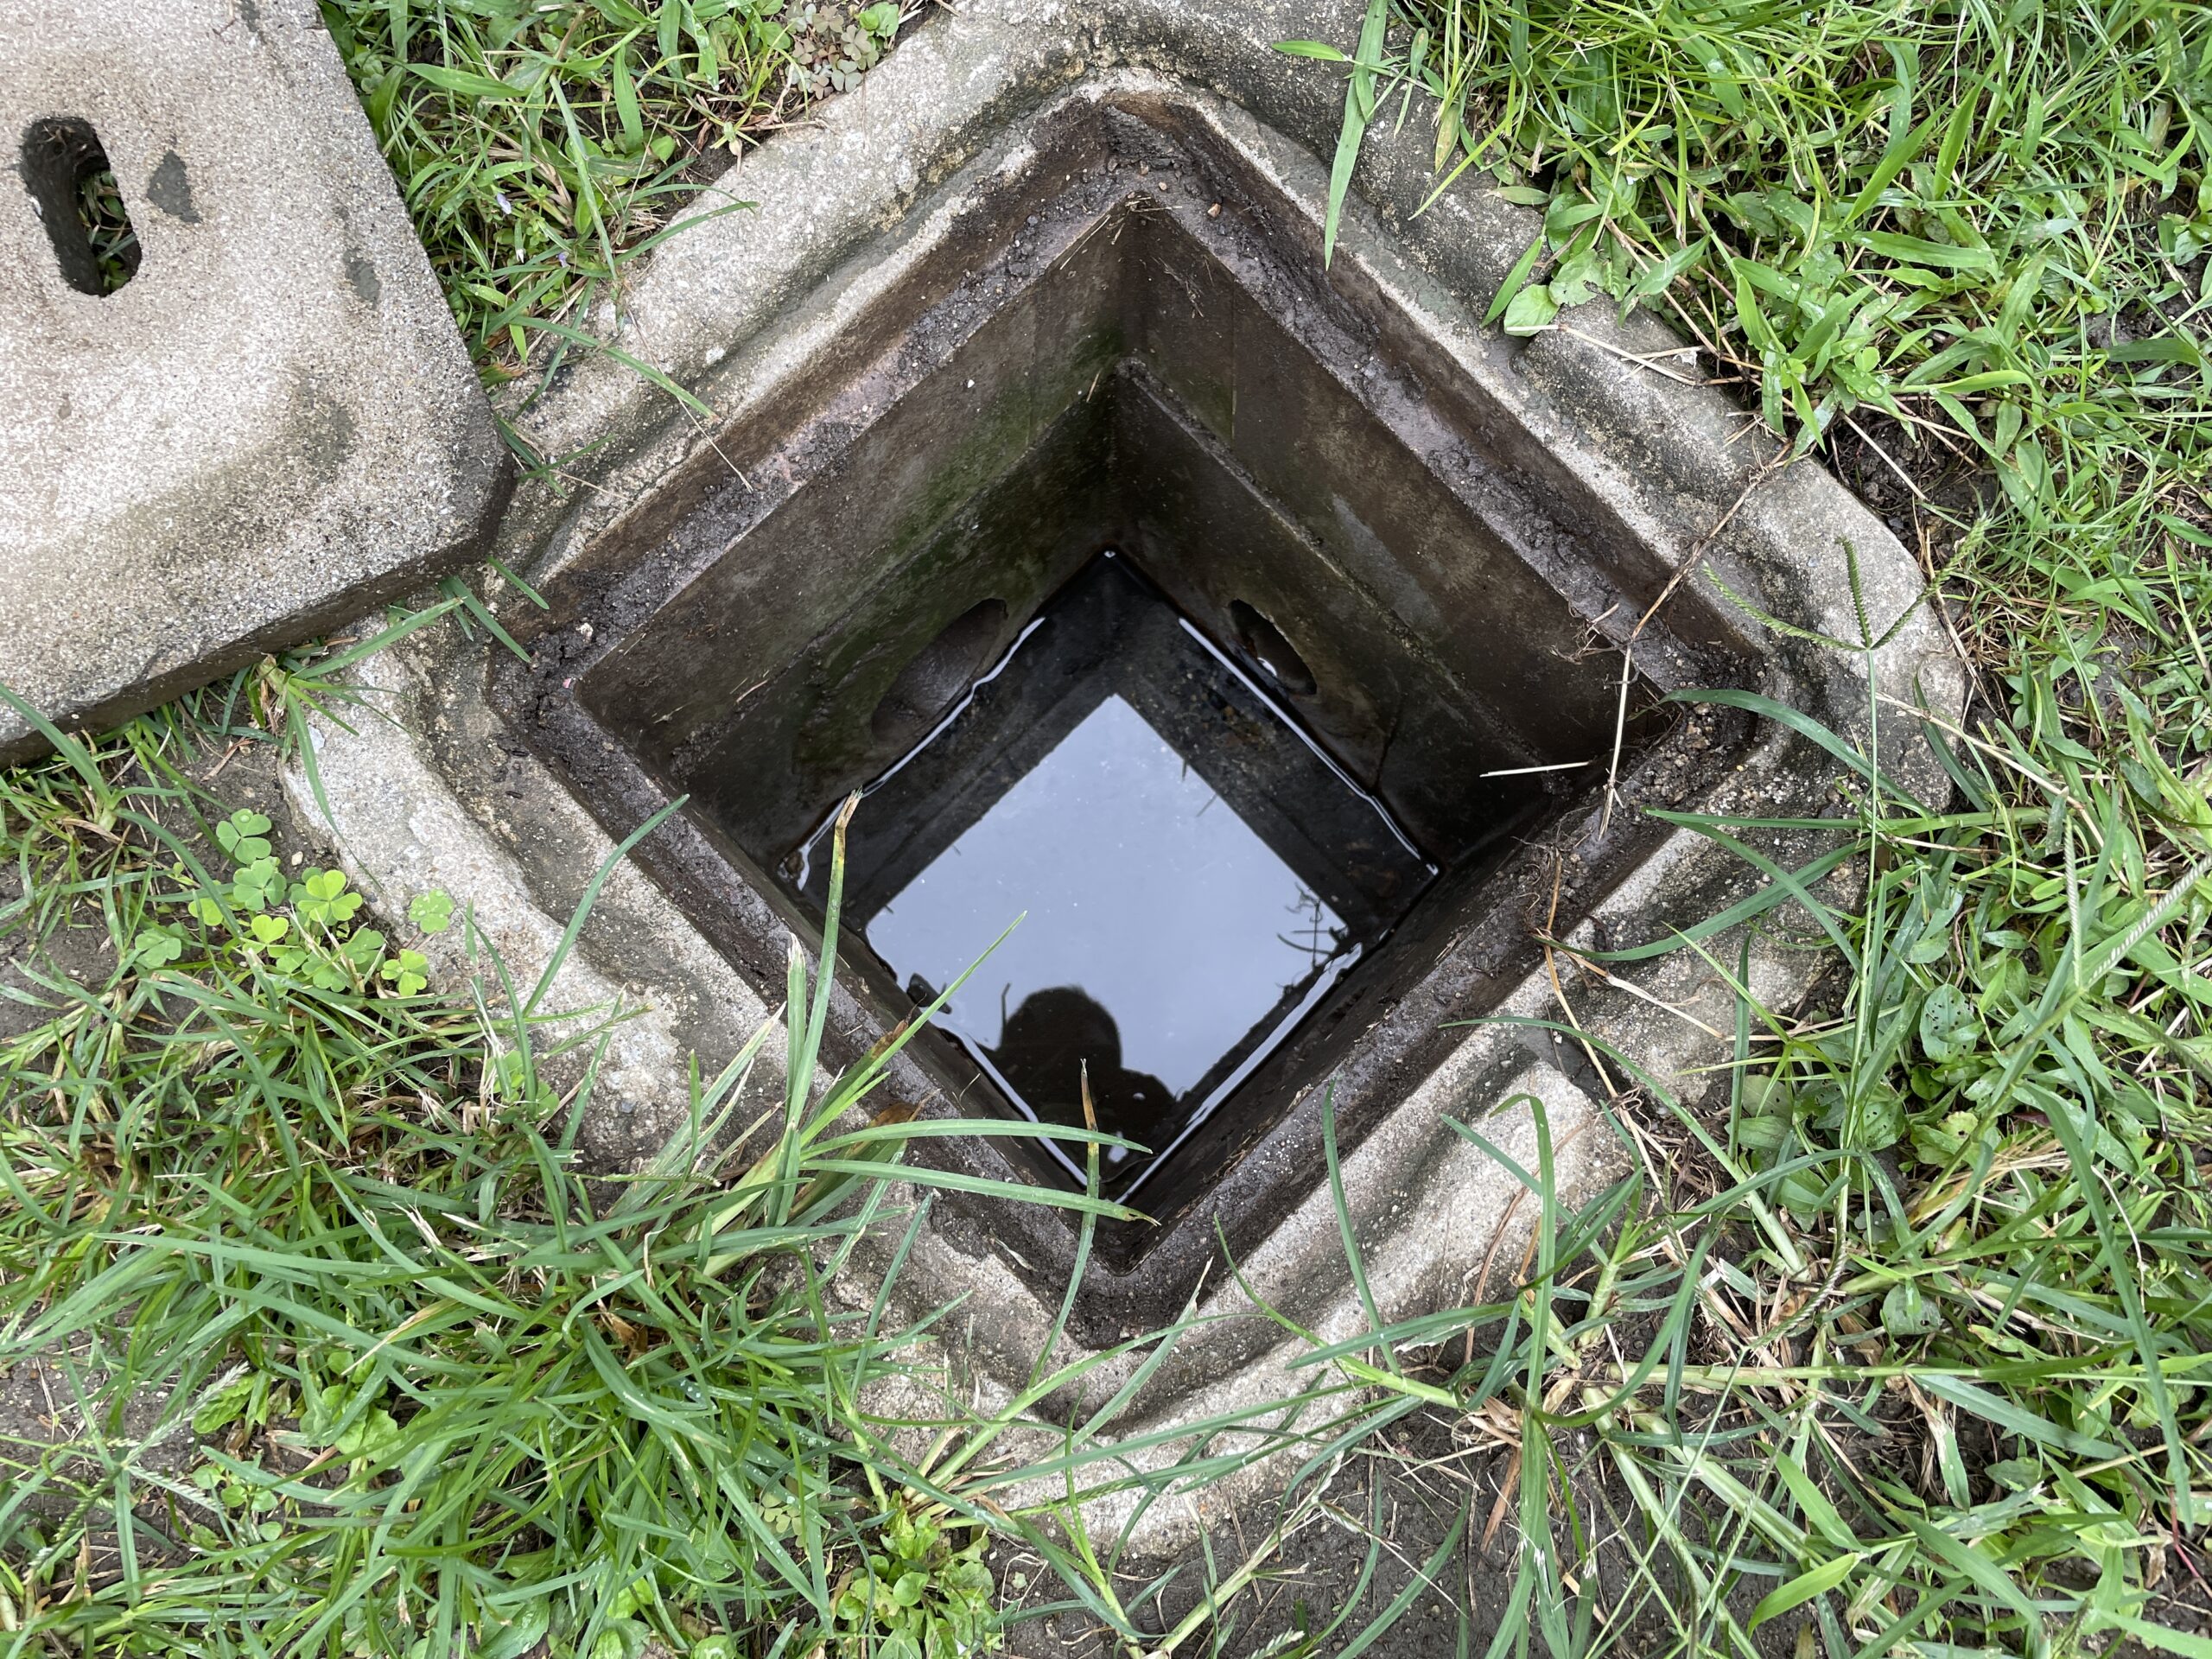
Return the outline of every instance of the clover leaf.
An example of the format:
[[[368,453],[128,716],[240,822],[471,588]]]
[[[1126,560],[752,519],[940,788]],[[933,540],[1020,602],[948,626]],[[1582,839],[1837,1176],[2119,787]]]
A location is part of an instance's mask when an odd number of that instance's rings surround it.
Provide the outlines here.
[[[273,856],[264,856],[241,868],[231,886],[231,900],[233,907],[250,912],[265,911],[276,904],[283,894],[284,880]]]
[[[443,933],[451,925],[454,906],[452,897],[442,890],[432,889],[418,894],[410,901],[408,912],[410,919],[419,931],[427,935]]]
[[[168,927],[149,927],[140,931],[133,940],[130,955],[133,961],[146,969],[155,969],[178,960],[183,953],[183,940],[175,929]]]
[[[290,887],[289,898],[296,913],[302,922],[328,927],[352,918],[362,905],[361,894],[347,891],[345,875],[335,868],[314,871]]]
[[[390,960],[385,962],[379,972],[380,977],[391,983],[398,996],[411,996],[427,988],[428,961],[421,952],[404,949]]]
[[[239,810],[215,825],[215,838],[224,851],[240,865],[250,865],[270,856],[273,849],[265,836],[273,825],[267,817],[250,810]]]

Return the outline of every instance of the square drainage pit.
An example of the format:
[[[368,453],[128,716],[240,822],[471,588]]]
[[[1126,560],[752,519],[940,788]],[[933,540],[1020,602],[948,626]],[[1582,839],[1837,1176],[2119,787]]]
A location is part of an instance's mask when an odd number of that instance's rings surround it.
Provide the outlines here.
[[[1106,1187],[1154,1219],[1102,1230],[1086,1296],[1101,1327],[1173,1314],[1225,1237],[1248,1248],[1320,1179],[1324,1096],[1346,1145],[1378,1123],[1538,957],[1536,925],[1563,932],[1657,842],[1637,801],[1677,798],[1731,761],[1737,729],[1660,702],[1665,690],[1730,677],[1732,629],[1688,592],[1638,641],[1639,673],[1624,688],[1617,647],[1667,576],[1484,406],[1480,391],[1378,286],[1322,271],[1313,223],[1169,105],[1093,108],[1039,142],[1033,161],[840,332],[813,366],[575,560],[556,596],[563,645],[504,673],[498,694],[612,830],[686,796],[681,830],[639,849],[647,869],[772,1000],[786,928],[820,938],[831,818],[854,791],[840,956],[872,1041],[959,982],[913,1051],[942,1109],[1079,1122],[1085,1072],[1099,1122],[1145,1148],[1109,1159]],[[1042,1287],[1063,1284],[1074,1236],[1061,1211],[973,1200],[969,1219]],[[982,1175],[1080,1185],[1083,1163],[1046,1143],[998,1137],[917,1147]],[[1616,763],[1623,805],[1599,810]]]

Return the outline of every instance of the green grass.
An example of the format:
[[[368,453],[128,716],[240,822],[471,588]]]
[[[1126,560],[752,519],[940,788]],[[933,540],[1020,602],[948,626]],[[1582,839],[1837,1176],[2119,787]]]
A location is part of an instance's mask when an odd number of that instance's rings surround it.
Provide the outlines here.
[[[1811,8],[1766,0],[1719,0],[1688,9],[1622,0],[1526,0],[1516,5],[1381,0],[1369,14],[1390,44],[1371,49],[1367,118],[1395,122],[1401,86],[1427,93],[1443,181],[1470,175],[1543,213],[1543,238],[1497,300],[1496,315],[1516,333],[1547,327],[1560,308],[1601,293],[1665,310],[1783,436],[1808,448],[1876,412],[1902,424],[1910,440],[2009,465],[2006,489],[2049,502],[2069,464],[2132,452],[2142,430],[2179,436],[2202,350],[2174,312],[2199,300],[2182,272],[2212,240],[2212,196],[2203,187],[2212,17],[2180,0],[2013,0],[2011,4],[1902,0]]]
[[[1527,1437],[1517,1468],[1522,1580],[1539,1652],[1754,1654],[1758,1626],[1777,1622],[1802,1653],[2102,1652],[2120,1631],[2166,1652],[2203,1652],[2197,1543],[2212,1513],[2206,1357],[2212,1351],[2212,1211],[2198,1164],[2205,1146],[2203,980],[2191,970],[2212,906],[2212,810],[2170,770],[2133,782],[2087,765],[2046,775],[2023,736],[1999,732],[1984,750],[1954,741],[1960,800],[1935,810],[1863,773],[1862,810],[1834,826],[1872,879],[1859,913],[1822,912],[1850,950],[1830,1002],[1785,1014],[1742,996],[1723,1113],[1697,1115],[1610,1051],[1645,1159],[1619,1230],[1535,1285],[1549,1299],[1523,1300],[1525,1373],[1465,1395],[1466,1409],[1500,1405]],[[1602,1592],[1586,1560],[1600,1535],[1623,1536],[1639,1558]],[[1547,1230],[1573,1225],[1547,1198]]]
[[[49,944],[71,925],[112,942],[112,970],[86,984],[50,974],[29,988],[54,1011],[0,1047],[0,1371],[44,1364],[50,1432],[0,1423],[0,1630],[8,1652],[409,1655],[550,1651],[633,1659],[650,1638],[696,1656],[980,1652],[1000,1639],[985,1545],[1021,1543],[1065,1578],[1068,1605],[1134,1636],[1102,1544],[1060,1516],[1090,1493],[1140,1487],[1089,1421],[1039,1466],[1001,1446],[1017,1418],[1081,1376],[1056,1370],[995,1414],[950,1404],[887,1419],[873,1399],[916,1364],[915,1332],[887,1317],[890,1280],[859,1306],[830,1293],[864,1235],[919,1225],[914,1195],[963,1178],[892,1165],[914,1134],[1029,1132],[1007,1123],[918,1126],[868,1104],[897,1045],[815,1088],[829,998],[793,950],[782,1109],[749,1121],[737,1102],[767,1028],[717,1077],[695,1079],[690,1123],[641,1175],[594,1181],[572,1147],[612,1010],[550,1007],[543,978],[520,985],[480,938],[471,984],[432,988],[422,953],[372,927],[340,874],[282,864],[265,817],[213,804],[178,764],[193,747],[242,735],[176,709],[0,779],[0,840],[22,892],[3,917],[12,932]],[[410,906],[406,933],[473,928],[467,909],[430,894]],[[1128,1213],[1092,1196],[1020,1188],[1013,1196],[1097,1216]],[[1037,1512],[1014,1506],[1008,1488],[1047,1473],[1066,1497]]]
[[[77,213],[94,256],[103,293],[112,294],[124,287],[136,272],[139,254],[136,232],[122,201],[121,193],[111,169],[102,168],[86,178],[78,188]]]
[[[2206,1189],[2212,819],[2204,789],[2207,727],[2206,245],[2212,241],[2212,10],[2163,0],[1793,6],[1726,0],[1690,7],[1588,0],[1376,0],[1361,41],[1292,48],[1351,61],[1339,178],[1370,130],[1411,118],[1431,124],[1442,189],[1480,178],[1541,213],[1542,230],[1491,310],[1513,333],[1556,327],[1562,308],[1602,295],[1666,314],[1785,445],[1829,460],[1887,505],[1941,575],[1936,602],[1978,671],[1967,728],[1926,731],[1956,785],[1949,800],[1912,801],[1836,740],[1837,772],[1855,804],[1833,827],[1866,879],[1857,906],[1820,912],[1843,963],[1807,1007],[1769,1009],[1743,994],[1721,1113],[1699,1115],[1610,1056],[1644,1161],[1629,1222],[1540,1288],[1522,1377],[1467,1399],[1527,1435],[1515,1471],[1524,1624],[1494,1652],[1853,1655],[2212,1650],[2206,1551],[2212,1230]],[[1623,1539],[1630,1563],[1599,1590],[1595,1538]],[[1881,720],[1916,721],[1910,686],[1879,686]]]
[[[595,299],[616,290],[627,260],[649,250],[681,214],[745,210],[733,199],[696,193],[740,149],[802,115],[821,95],[849,87],[877,62],[914,8],[890,0],[868,5],[785,3],[783,0],[324,0],[322,10],[467,341],[489,380],[508,379],[592,340],[584,312]]]

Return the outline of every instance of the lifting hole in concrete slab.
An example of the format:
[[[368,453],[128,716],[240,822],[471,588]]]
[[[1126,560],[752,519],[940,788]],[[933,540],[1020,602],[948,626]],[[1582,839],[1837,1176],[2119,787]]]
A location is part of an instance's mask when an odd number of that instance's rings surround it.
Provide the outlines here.
[[[93,296],[112,296],[133,279],[141,261],[137,236],[102,143],[90,123],[77,118],[49,117],[33,122],[26,131],[21,148],[21,173],[45,228],[62,276],[74,290]]]

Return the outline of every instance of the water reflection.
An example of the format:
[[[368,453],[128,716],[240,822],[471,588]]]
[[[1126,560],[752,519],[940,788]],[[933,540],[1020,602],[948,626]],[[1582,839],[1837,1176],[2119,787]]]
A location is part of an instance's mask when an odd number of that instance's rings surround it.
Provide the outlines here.
[[[998,1044],[985,1051],[994,1069],[1042,1119],[1074,1125],[1083,1124],[1082,1087],[1086,1066],[1093,1112],[1101,1124],[1152,1149],[1160,1147],[1179,1102],[1162,1078],[1123,1066],[1120,1028],[1110,1013],[1077,987],[1054,987],[1030,994],[1003,1023]]]
[[[1017,1108],[1046,1120],[1079,1123],[1081,1068],[1088,1063],[1099,1127],[1144,1145],[1152,1155],[1108,1154],[1109,1191],[1128,1194],[1251,1076],[1402,915],[1434,874],[1381,808],[1301,733],[1278,704],[1122,560],[1103,555],[1053,597],[1002,660],[925,741],[876,778],[850,827],[845,895],[850,925],[919,1005],[990,953],[936,1017]],[[827,887],[826,821],[795,872],[817,904]],[[1054,1151],[1069,1179],[1083,1179],[1083,1162]]]
[[[950,1002],[939,1022],[981,1051],[1039,1116],[1079,1122],[1071,1055],[1090,1058],[1100,1126],[1160,1150],[1174,1112],[1292,993],[1347,948],[1341,920],[1123,698],[1111,695],[865,925],[868,941],[901,981],[947,985],[1019,916],[1024,920]]]

